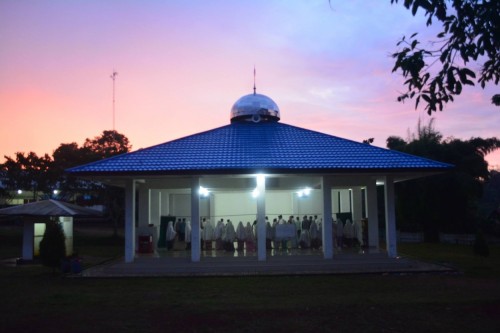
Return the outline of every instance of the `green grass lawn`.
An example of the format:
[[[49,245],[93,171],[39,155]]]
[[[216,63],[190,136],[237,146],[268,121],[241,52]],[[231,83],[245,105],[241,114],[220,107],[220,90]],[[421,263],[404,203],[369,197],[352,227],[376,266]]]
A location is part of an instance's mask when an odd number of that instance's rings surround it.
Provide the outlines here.
[[[453,265],[463,273],[445,274],[303,276],[180,278],[68,278],[43,267],[31,265],[13,267],[0,266],[0,293],[2,300],[0,307],[0,326],[4,332],[250,332],[498,332],[500,327],[500,247],[491,247],[491,256],[487,258],[473,257],[471,247],[436,244],[402,244],[399,248],[400,253],[425,260]],[[97,261],[123,254],[123,240],[106,236],[78,235],[75,231],[75,245],[81,256]],[[0,228],[1,258],[20,255],[20,237],[17,230]]]

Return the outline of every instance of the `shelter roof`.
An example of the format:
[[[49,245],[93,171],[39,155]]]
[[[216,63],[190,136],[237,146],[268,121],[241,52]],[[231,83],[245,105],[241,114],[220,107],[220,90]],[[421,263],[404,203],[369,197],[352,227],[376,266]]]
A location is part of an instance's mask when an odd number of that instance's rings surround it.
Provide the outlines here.
[[[102,216],[102,213],[96,210],[65,202],[49,199],[11,207],[0,209],[0,215],[27,216],[34,216],[38,217],[45,216],[58,216],[93,217]]]

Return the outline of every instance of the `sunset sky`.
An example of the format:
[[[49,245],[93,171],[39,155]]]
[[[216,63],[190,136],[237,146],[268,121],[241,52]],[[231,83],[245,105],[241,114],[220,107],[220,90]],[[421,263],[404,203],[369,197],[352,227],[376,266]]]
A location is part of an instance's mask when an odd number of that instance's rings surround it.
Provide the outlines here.
[[[257,91],[270,97],[280,106],[282,122],[358,141],[374,137],[374,145],[384,147],[388,136],[397,135],[405,138],[414,129],[420,116],[425,123],[430,118],[422,108],[415,111],[413,101],[402,104],[396,101],[399,92],[404,91],[400,74],[391,73],[394,61],[390,56],[402,36],[418,32],[431,38],[437,34],[437,27],[426,27],[423,16],[414,17],[401,5],[391,5],[389,0],[375,1],[360,0],[344,1],[312,0],[182,1],[76,1],[36,1],[0,0],[0,160],[17,152],[51,153],[62,143],[83,142],[113,128],[112,89],[111,73],[116,69],[116,96],[115,129],[128,137],[135,150],[228,124],[231,106],[241,96],[252,92],[255,65]],[[495,90],[490,89],[469,88],[442,112],[435,113],[435,127],[446,137],[462,138],[500,136],[500,109],[489,102]],[[491,164],[500,167],[500,151],[487,157]]]

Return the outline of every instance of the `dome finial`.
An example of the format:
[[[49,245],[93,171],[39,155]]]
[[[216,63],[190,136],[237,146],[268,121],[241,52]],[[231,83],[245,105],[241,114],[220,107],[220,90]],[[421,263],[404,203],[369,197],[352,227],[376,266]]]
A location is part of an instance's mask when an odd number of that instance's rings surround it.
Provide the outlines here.
[[[256,93],[256,72],[255,63],[254,66],[254,87],[253,85],[254,96]]]

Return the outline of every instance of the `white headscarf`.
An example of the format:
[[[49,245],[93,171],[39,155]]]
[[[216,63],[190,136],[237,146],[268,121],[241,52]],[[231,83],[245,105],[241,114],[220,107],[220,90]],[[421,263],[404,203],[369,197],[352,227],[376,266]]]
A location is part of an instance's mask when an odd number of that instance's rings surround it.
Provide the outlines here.
[[[215,228],[214,233],[214,237],[217,241],[217,239],[221,239],[223,231],[224,225],[222,220],[219,220],[216,227]]]
[[[244,226],[243,225],[242,221],[241,220],[238,224],[236,231],[236,238],[241,241],[245,240],[246,236],[246,231]]]
[[[176,233],[173,227],[173,223],[171,220],[168,224],[166,234],[167,241],[171,241],[175,239]]]
[[[316,239],[319,238],[318,229],[318,227],[316,223],[314,222],[312,223],[311,223],[309,231],[311,240],[312,239]]]
[[[246,239],[249,240],[254,240],[254,236],[252,224],[251,226],[250,222],[247,222],[247,224],[245,228],[246,234]]]
[[[233,242],[236,237],[236,233],[233,225],[231,221],[229,220],[228,219],[226,226],[226,233],[225,238],[224,240],[228,242]]]
[[[304,242],[308,248],[310,245],[310,235],[308,230],[304,229],[301,231],[300,238],[299,242]]]
[[[208,241],[210,241],[214,239],[214,229],[211,223],[206,223],[203,230],[203,240]]]

